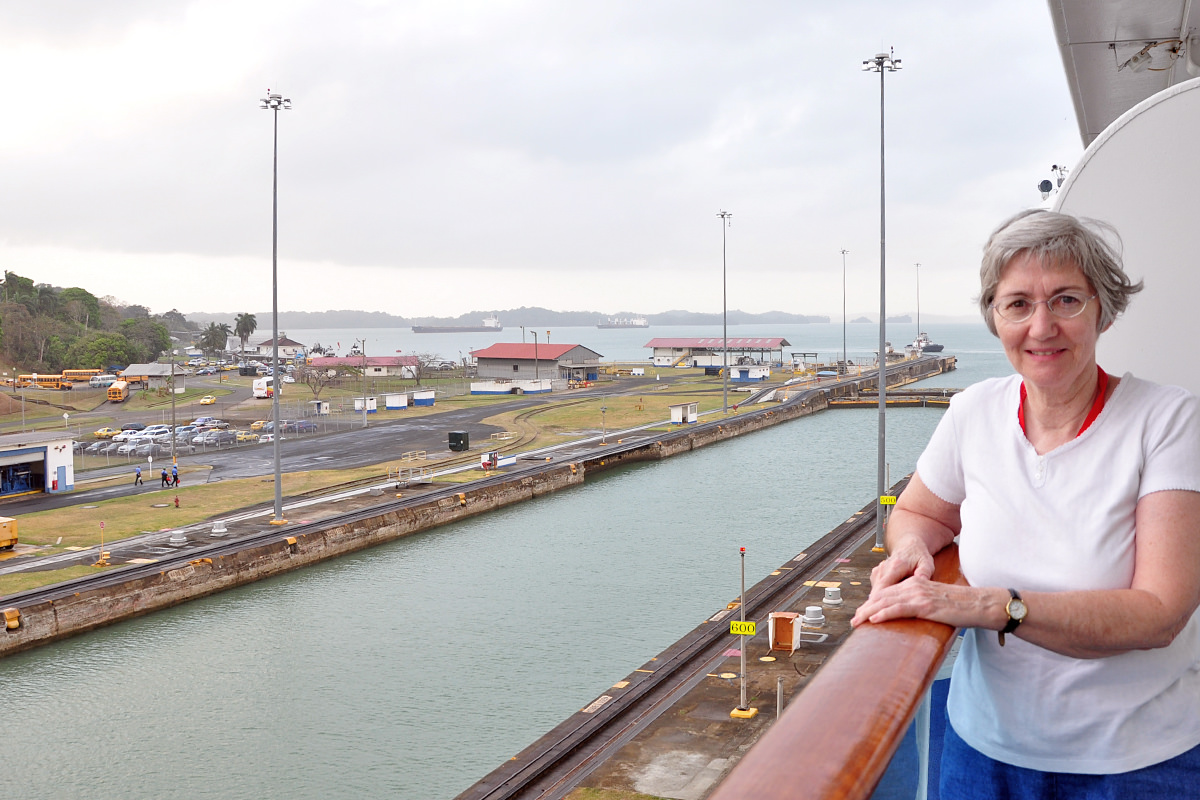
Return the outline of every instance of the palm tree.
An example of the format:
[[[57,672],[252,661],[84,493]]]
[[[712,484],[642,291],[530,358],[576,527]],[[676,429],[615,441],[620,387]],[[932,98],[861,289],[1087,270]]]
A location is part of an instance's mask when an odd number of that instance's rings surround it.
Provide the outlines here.
[[[231,327],[226,323],[219,323],[211,322],[198,339],[201,347],[206,353],[214,353],[224,351],[228,338],[232,333]]]
[[[243,313],[237,316],[235,320],[234,332],[240,340],[241,344],[242,357],[244,358],[245,345],[250,337],[255,331],[257,327],[255,314]]]

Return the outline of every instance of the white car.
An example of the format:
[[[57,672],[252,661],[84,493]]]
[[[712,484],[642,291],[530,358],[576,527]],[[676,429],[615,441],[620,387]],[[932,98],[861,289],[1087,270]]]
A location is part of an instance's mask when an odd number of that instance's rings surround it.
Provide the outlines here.
[[[123,431],[113,436],[111,441],[116,442],[125,442],[140,435],[141,431],[131,430],[123,430]]]
[[[133,454],[138,447],[149,442],[148,438],[139,436],[137,437],[132,437],[121,443],[116,452],[120,455],[128,455]]]
[[[283,375],[280,379],[282,383],[295,383],[295,379],[290,375]]]

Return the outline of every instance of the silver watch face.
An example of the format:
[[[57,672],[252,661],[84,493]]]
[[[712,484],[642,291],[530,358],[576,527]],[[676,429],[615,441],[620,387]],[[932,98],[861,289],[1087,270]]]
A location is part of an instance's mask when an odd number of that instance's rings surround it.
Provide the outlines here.
[[[1027,607],[1021,599],[1015,598],[1011,598],[1007,606],[1007,611],[1010,618],[1019,621],[1023,621],[1027,613]]]

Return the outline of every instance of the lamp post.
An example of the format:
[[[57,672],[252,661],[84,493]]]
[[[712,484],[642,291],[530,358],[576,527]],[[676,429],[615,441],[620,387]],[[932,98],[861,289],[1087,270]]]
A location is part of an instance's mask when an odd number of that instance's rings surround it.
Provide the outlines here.
[[[530,331],[530,332],[534,339],[535,369],[535,381],[540,380],[539,376],[538,355],[538,340],[537,331]]]
[[[273,335],[272,358],[273,397],[272,410],[274,485],[274,516],[270,523],[276,525],[287,524],[282,515],[282,500],[280,447],[281,437],[279,405],[280,390],[279,367],[278,294],[277,263],[277,213],[278,111],[291,109],[291,101],[280,94],[268,91],[267,97],[260,100],[260,108],[273,113],[273,173],[272,196],[272,327]]]
[[[607,407],[602,405],[600,409],[602,416],[602,444],[606,444],[606,416]]]
[[[362,358],[362,427],[366,429],[367,425],[367,361],[365,350],[365,338],[354,342],[360,347]]]
[[[877,53],[872,59],[863,62],[863,71],[880,73],[880,294],[878,389],[878,417],[877,502],[882,506],[885,490],[886,426],[886,345],[885,336],[886,314],[886,221],[885,160],[885,74],[900,69],[900,60],[894,58],[894,53]],[[875,548],[881,551],[884,547],[883,516],[881,507],[876,516],[876,537]]]
[[[847,324],[846,301],[847,288],[846,275],[846,257],[848,250],[842,248],[841,253],[843,257],[843,352],[842,369],[839,374],[845,374],[848,370],[847,343]]]
[[[921,331],[920,320],[920,299],[919,276],[919,269],[921,265],[919,262],[915,264],[916,272],[916,306],[917,310],[916,314],[917,328],[917,337],[919,340]]]
[[[171,366],[171,378],[170,382],[171,402],[171,456],[173,465],[177,465],[176,440],[176,397],[174,348],[169,351]]]
[[[726,265],[726,230],[733,213],[722,210],[717,215],[722,221],[722,281],[723,303],[723,334],[722,338],[723,358],[723,412],[728,415],[728,356],[727,333],[727,285],[726,276],[727,272]]]

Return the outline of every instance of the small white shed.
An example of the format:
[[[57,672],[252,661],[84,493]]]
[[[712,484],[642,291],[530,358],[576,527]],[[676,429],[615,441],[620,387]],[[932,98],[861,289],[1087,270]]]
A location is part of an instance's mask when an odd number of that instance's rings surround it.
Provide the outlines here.
[[[689,402],[687,403],[673,404],[669,406],[672,424],[690,424],[698,422],[698,402]]]

